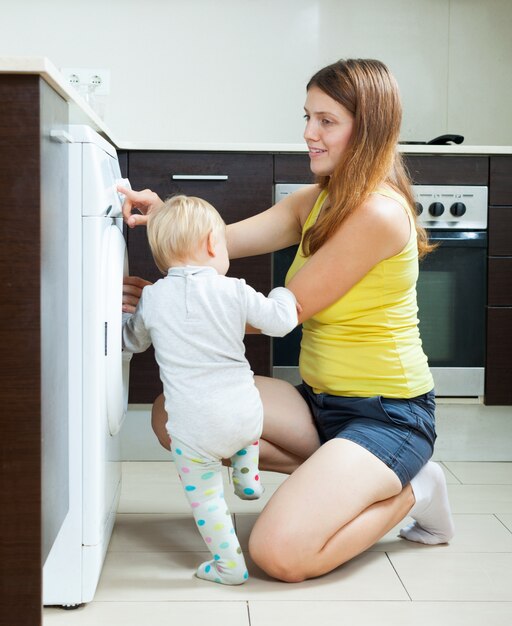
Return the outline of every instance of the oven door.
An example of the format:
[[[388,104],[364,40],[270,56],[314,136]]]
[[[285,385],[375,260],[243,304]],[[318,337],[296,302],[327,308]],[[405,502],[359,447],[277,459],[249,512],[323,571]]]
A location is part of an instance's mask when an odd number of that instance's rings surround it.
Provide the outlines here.
[[[434,381],[437,396],[482,396],[484,392],[486,277],[487,235],[485,231],[453,231],[429,231],[429,238],[432,243],[438,244],[438,248],[421,261],[417,287],[419,327],[424,350],[428,358]]]
[[[281,338],[274,337],[271,342],[272,354],[272,373],[273,377],[285,380],[295,385],[300,384],[301,380],[298,366],[299,360],[300,344],[302,336],[302,326],[300,325],[287,335]],[[297,244],[273,253],[272,258],[272,287],[284,286],[286,274],[294,259],[298,248]]]

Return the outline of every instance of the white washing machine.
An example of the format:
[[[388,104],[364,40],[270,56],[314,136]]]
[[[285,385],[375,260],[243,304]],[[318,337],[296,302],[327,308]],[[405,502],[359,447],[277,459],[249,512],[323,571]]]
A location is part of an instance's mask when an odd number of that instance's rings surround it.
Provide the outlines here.
[[[116,151],[109,143],[87,126],[70,126],[66,135],[69,146],[69,372],[69,511],[44,565],[43,576],[43,604],[48,605],[76,606],[92,600],[97,586],[114,523],[121,490],[120,430],[127,411],[129,363],[122,355],[122,280],[128,272],[127,252],[122,230],[122,199],[115,188],[121,177]]]

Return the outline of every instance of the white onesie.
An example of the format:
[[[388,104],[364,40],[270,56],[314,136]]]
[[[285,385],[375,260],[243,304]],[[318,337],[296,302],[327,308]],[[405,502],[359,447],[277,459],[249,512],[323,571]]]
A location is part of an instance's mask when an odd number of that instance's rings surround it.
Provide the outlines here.
[[[212,267],[171,267],[166,277],[144,288],[136,312],[126,320],[123,329],[124,351],[141,352],[153,344],[164,388],[165,406],[168,416],[167,429],[172,441],[171,450],[199,529],[215,559],[201,565],[196,574],[202,578],[228,584],[240,584],[248,578],[245,564],[222,493],[221,458],[231,459],[236,493],[242,498],[253,499],[262,493],[258,472],[258,440],[262,432],[263,408],[245,352],[243,341],[246,323],[271,336],[284,336],[297,325],[296,301],[293,293],[282,287],[272,290],[267,298],[246,284],[244,280],[219,275]]]

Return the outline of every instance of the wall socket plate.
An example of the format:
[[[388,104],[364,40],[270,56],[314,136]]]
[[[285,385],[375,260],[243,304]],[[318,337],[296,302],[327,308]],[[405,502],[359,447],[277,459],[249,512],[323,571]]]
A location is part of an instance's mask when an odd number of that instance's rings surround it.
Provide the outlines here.
[[[93,93],[98,96],[104,96],[109,94],[110,90],[110,70],[106,69],[88,68],[61,68],[61,72],[67,82],[77,90],[80,94],[89,93]]]

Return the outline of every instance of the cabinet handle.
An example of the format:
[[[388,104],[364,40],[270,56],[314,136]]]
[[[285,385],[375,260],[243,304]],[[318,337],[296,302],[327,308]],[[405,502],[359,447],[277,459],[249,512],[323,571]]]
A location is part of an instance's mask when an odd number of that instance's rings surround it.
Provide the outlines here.
[[[201,181],[199,180],[210,181],[223,181],[228,180],[228,175],[195,175],[177,174],[173,174],[172,177],[173,180],[194,180]]]

